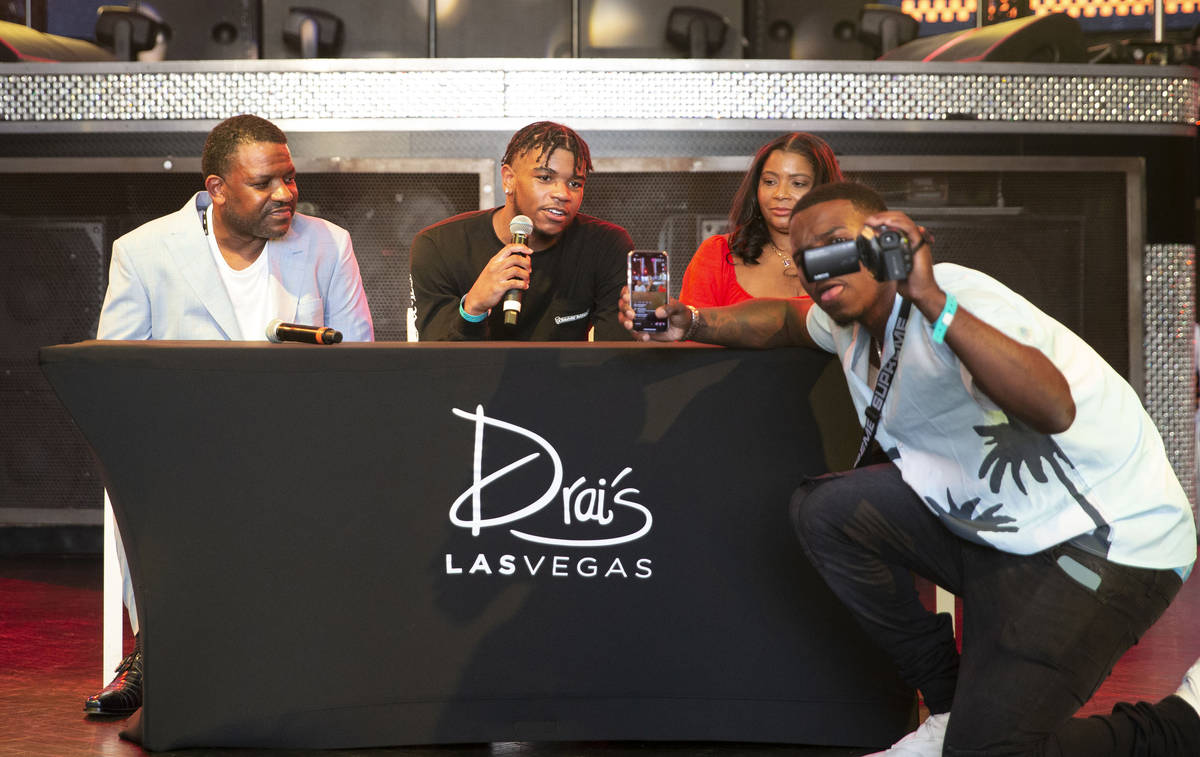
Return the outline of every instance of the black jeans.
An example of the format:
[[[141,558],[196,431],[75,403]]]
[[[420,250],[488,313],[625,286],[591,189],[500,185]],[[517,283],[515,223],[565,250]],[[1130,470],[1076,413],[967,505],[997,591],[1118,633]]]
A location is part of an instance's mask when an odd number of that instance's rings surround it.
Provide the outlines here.
[[[807,557],[872,638],[890,655],[905,681],[921,690],[931,713],[953,711],[944,747],[944,755],[1173,755],[1200,756],[1200,716],[1184,701],[1171,695],[1157,704],[1119,705],[1109,717],[1071,718],[1107,677],[1118,658],[1160,617],[1182,585],[1179,576],[1172,570],[1150,570],[1118,565],[1065,544],[1027,557],[1011,554],[963,540],[945,528],[906,484],[893,464],[883,464],[815,479],[797,491],[792,501],[792,520]],[[926,611],[915,590],[912,573],[922,575],[956,594],[963,602],[963,649],[960,661],[948,617]]]

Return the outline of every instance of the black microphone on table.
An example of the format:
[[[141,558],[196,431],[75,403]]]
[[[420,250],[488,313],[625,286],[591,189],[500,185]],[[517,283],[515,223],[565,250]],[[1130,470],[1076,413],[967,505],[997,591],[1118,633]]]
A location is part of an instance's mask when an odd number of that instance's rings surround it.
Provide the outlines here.
[[[314,344],[335,344],[341,342],[343,338],[342,333],[332,328],[287,323],[277,319],[270,322],[266,329],[266,336],[271,342],[278,343],[287,341]]]
[[[507,291],[502,298],[502,306],[504,313],[504,325],[511,327],[516,325],[522,304],[523,289],[515,288]],[[525,244],[533,229],[533,224],[530,218],[524,215],[517,215],[510,221],[509,228],[511,236],[511,244]]]

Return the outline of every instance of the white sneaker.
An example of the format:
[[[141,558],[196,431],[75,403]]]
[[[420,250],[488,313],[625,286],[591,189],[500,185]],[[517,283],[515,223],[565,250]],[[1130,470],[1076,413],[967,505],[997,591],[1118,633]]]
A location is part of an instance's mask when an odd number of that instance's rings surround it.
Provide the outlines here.
[[[929,716],[917,729],[894,744],[890,749],[863,757],[941,757],[943,745],[950,715],[948,712]],[[1200,668],[1194,667],[1193,670],[1200,674]]]
[[[1186,701],[1194,709],[1200,714],[1200,660],[1197,660],[1187,671],[1179,688],[1175,694]]]

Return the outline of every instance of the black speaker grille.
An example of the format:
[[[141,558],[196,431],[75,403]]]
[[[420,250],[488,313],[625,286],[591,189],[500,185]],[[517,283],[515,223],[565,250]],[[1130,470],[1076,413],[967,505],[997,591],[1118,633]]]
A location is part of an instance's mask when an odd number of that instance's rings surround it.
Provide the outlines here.
[[[743,177],[740,172],[652,172],[595,173],[589,178],[581,211],[619,224],[627,228],[637,249],[666,249],[669,258],[671,296],[678,296],[686,266],[699,244],[707,235],[726,232],[729,203]]]
[[[478,174],[305,174],[300,177],[302,211],[324,218],[350,231],[373,316],[377,341],[403,341],[407,339],[407,312],[410,303],[409,248],[413,237],[424,227],[455,214],[479,208],[480,182]]]
[[[36,367],[5,367],[0,370],[0,428],[5,429],[0,444],[0,524],[36,525],[12,516],[13,510],[96,510],[101,504],[101,486],[95,464],[86,442]]]
[[[96,508],[100,501],[100,486],[86,444],[36,366],[39,346],[78,341],[94,335],[105,283],[104,224],[102,220],[71,220],[6,218],[0,225],[0,327],[7,336],[0,345],[0,492],[0,522],[25,519],[4,516],[5,508],[52,510]]]
[[[36,349],[41,346],[77,341],[94,336],[105,281],[104,222],[100,220],[61,221],[55,220],[13,219],[0,224],[0,290],[3,306],[0,310],[0,326],[6,335],[0,347],[0,364],[29,366],[36,364]]]

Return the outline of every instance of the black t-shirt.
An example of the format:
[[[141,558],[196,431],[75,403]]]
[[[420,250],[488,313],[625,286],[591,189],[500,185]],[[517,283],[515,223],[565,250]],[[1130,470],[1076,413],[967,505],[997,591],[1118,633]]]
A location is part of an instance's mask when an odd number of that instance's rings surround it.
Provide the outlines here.
[[[530,288],[524,292],[518,324],[512,328],[504,326],[502,308],[494,307],[488,318],[478,323],[467,322],[459,313],[459,301],[470,290],[490,258],[508,243],[498,240],[492,225],[493,209],[460,214],[424,229],[415,237],[411,247],[411,269],[417,330],[421,341],[476,340],[566,341],[587,339],[588,328],[595,325],[595,341],[630,340],[630,334],[617,319],[618,298],[626,277],[626,254],[632,247],[632,239],[624,228],[580,213],[552,246],[533,254]]]

